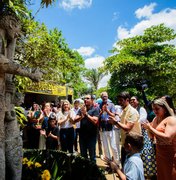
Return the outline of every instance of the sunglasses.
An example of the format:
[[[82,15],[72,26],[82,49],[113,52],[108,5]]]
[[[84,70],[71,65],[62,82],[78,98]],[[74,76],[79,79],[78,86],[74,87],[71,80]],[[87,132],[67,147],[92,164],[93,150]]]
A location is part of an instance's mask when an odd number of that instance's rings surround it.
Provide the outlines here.
[[[91,99],[89,97],[85,97],[87,98],[83,98],[86,100]]]

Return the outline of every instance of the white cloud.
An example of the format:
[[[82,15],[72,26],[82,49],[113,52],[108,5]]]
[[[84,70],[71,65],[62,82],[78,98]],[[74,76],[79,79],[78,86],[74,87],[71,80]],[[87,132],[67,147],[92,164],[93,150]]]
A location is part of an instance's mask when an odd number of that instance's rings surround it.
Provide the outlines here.
[[[125,28],[121,26],[119,26],[117,30],[117,38],[119,39],[123,39],[129,36],[129,31]]]
[[[138,35],[142,35],[145,29],[151,27],[153,25],[158,25],[162,23],[164,23],[166,26],[171,28],[175,30],[176,32],[176,22],[175,24],[176,18],[176,9],[171,9],[167,8],[159,12],[151,14],[147,18],[147,20],[143,15],[143,19],[130,29],[128,29],[122,26],[119,26],[117,29],[117,39],[120,40]]]
[[[150,5],[146,5],[142,8],[137,9],[135,12],[136,17],[140,19],[140,18],[144,17],[149,18],[151,16],[154,9],[157,4],[155,3],[151,3]]]
[[[77,51],[83,56],[86,57],[87,55],[87,57],[92,55],[95,51],[95,49],[91,47],[81,47],[78,49],[74,49]]]
[[[102,56],[94,56],[96,57],[88,58],[85,60],[85,67],[89,69],[94,68],[95,68],[95,69],[100,67],[103,66],[103,61],[106,59]]]
[[[85,8],[89,8],[92,4],[92,0],[62,0],[60,4],[61,7],[66,10],[71,10],[75,8],[81,9]]]
[[[109,80],[111,76],[109,73],[108,75],[103,77],[98,86],[98,88],[105,87],[106,87]]]

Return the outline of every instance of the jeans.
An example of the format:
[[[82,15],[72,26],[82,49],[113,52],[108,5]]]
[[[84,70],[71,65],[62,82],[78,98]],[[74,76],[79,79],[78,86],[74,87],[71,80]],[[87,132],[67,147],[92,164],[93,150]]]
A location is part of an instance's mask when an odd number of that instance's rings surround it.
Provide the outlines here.
[[[69,151],[69,153],[73,153],[74,136],[74,128],[72,127],[70,128],[61,128],[60,131],[60,136],[61,150],[66,152]]]
[[[74,150],[77,151],[78,151],[78,140],[80,128],[76,128],[75,131],[74,144]]]
[[[84,158],[88,158],[87,150],[89,152],[89,156],[90,160],[94,161],[95,163],[96,161],[96,147],[97,135],[90,137],[85,137],[80,134],[80,146],[81,156],[86,157]]]

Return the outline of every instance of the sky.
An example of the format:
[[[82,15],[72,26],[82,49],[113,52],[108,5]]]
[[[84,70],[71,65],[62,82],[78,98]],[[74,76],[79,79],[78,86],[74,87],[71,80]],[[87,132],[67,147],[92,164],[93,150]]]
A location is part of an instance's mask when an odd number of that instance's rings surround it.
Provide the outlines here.
[[[148,0],[77,0],[59,0],[54,3],[54,5],[38,10],[40,7],[40,0],[31,0],[32,5],[28,6],[32,11],[36,21],[43,22],[50,29],[57,28],[61,31],[64,38],[69,47],[70,48],[78,51],[82,55],[85,60],[85,66],[88,68],[97,68],[103,65],[103,62],[107,57],[112,55],[109,51],[115,46],[116,42],[125,38],[132,37],[136,35],[142,35],[144,30],[150,26],[162,23],[176,31],[176,0],[156,0],[152,1]],[[101,80],[99,87],[105,87],[111,75],[108,75]],[[176,41],[173,42],[176,46]]]

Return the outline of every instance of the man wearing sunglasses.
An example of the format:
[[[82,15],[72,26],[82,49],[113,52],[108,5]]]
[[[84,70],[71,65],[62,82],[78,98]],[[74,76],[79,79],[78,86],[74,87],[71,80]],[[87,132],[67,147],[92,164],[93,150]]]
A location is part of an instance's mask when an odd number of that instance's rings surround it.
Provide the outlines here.
[[[80,122],[80,137],[79,141],[80,145],[81,156],[88,158],[88,154],[89,153],[89,157],[92,161],[96,162],[96,148],[97,130],[97,126],[99,113],[99,109],[93,105],[94,97],[91,95],[89,94],[84,97],[84,104],[78,112],[78,113],[74,121],[77,122],[81,121]],[[88,152],[87,154],[87,150]]]

